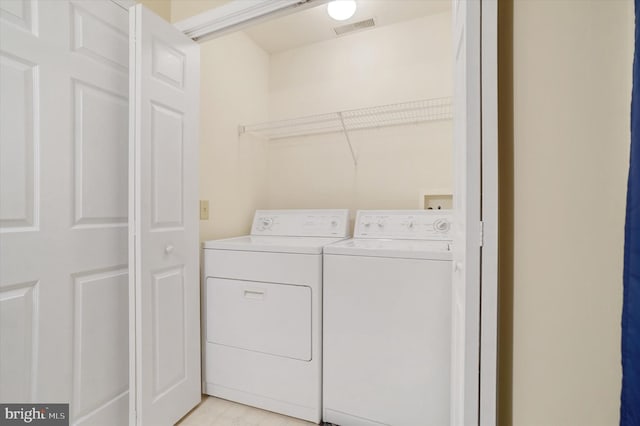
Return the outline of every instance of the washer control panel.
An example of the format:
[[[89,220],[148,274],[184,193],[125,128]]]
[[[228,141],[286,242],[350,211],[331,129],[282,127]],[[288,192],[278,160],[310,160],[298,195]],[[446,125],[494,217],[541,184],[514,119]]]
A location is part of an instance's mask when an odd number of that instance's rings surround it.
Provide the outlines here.
[[[444,240],[452,240],[452,212],[444,210],[362,210],[357,212],[354,235],[355,238],[371,238]]]
[[[251,231],[251,235],[287,236],[321,237],[349,237],[349,212],[347,209],[341,210],[321,210],[256,210]]]

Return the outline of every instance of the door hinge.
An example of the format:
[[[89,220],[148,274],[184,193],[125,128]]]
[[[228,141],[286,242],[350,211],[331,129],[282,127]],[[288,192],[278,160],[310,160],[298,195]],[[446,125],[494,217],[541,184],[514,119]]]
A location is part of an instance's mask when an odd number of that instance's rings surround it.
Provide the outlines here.
[[[482,221],[480,221],[479,232],[479,246],[482,247],[484,243],[484,222]]]

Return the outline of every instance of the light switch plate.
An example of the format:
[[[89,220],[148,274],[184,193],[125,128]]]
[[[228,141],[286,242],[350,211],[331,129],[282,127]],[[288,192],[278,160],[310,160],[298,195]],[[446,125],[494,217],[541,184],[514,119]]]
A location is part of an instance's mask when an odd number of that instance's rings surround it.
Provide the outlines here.
[[[200,200],[200,220],[208,220],[209,218],[209,201],[207,200]]]

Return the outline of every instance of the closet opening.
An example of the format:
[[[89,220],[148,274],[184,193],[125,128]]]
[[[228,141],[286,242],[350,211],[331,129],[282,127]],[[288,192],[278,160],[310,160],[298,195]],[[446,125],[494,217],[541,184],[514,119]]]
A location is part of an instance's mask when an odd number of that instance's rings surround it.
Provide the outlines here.
[[[239,235],[247,232],[255,209],[349,208],[353,214],[360,209],[451,209],[453,193],[453,53],[451,3],[447,1],[405,1],[399,2],[363,0],[347,24],[330,17],[324,4],[253,25],[235,32],[201,42],[201,104],[200,199],[209,203],[209,218],[200,222],[201,241]]]

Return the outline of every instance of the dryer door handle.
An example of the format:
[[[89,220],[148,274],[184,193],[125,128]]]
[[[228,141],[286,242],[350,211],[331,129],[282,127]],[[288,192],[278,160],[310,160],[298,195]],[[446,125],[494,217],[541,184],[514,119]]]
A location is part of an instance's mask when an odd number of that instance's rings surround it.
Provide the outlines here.
[[[244,297],[248,299],[257,300],[263,300],[265,296],[265,292],[264,290],[252,289],[245,289],[243,293]]]

